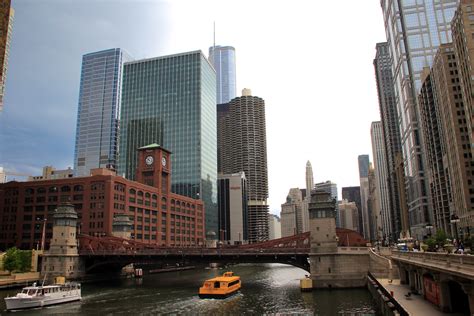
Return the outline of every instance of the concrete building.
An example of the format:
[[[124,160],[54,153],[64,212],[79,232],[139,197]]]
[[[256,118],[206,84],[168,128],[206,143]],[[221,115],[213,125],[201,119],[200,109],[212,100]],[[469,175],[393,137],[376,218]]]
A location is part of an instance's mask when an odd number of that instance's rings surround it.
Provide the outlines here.
[[[367,203],[369,196],[369,183],[368,179],[369,161],[369,155],[359,155],[358,158],[359,174],[360,186],[361,208],[360,210],[362,214],[362,233],[365,239],[370,240],[370,216],[369,211],[367,207]]]
[[[371,241],[381,241],[383,237],[382,226],[382,219],[379,199],[379,195],[377,191],[377,181],[374,169],[371,162],[369,165],[368,179],[369,187],[369,193],[367,202],[367,206],[369,217],[369,232]]]
[[[327,181],[315,184],[314,187],[315,190],[322,190],[322,191],[330,193],[331,197],[337,202],[339,199],[338,200],[338,195],[337,184],[329,180]],[[338,205],[336,202],[336,227],[340,227],[340,221],[339,216]],[[307,198],[311,199],[310,194],[308,194]]]
[[[376,55],[373,63],[375,71],[376,82],[378,94],[382,131],[382,142],[385,158],[384,160],[376,159],[374,153],[374,158],[376,173],[380,169],[387,176],[380,175],[381,187],[385,186],[387,188],[389,201],[388,206],[388,214],[384,216],[384,233],[389,240],[395,240],[400,237],[401,227],[401,221],[402,213],[407,213],[407,205],[401,203],[399,190],[405,190],[405,181],[402,173],[403,181],[399,182],[397,176],[396,156],[401,154],[401,142],[395,96],[395,88],[393,84],[392,65],[391,61],[389,44],[386,42],[376,44]],[[379,152],[379,156],[384,154]]]
[[[298,188],[291,188],[288,195],[285,203],[281,205],[281,236],[284,237],[291,236],[297,234],[304,233],[304,218],[305,202],[302,196],[302,191]]]
[[[358,210],[355,202],[349,202],[348,200],[344,199],[340,201],[339,200],[338,204],[340,220],[340,227],[343,228],[356,231],[359,231],[358,214]]]
[[[390,184],[386,158],[386,152],[384,142],[383,126],[381,122],[372,122],[371,127],[371,135],[373,156],[375,173],[375,179],[377,207],[380,213],[379,219],[380,219],[382,227],[382,233],[380,238],[388,241],[388,236],[394,237],[392,229],[392,213],[393,213],[390,200],[391,193],[390,192]]]
[[[209,60],[216,71],[216,97],[217,104],[223,104],[229,102],[236,97],[236,63],[235,48],[231,46],[213,46],[209,48]]]
[[[85,54],[82,59],[82,64],[79,97],[74,158],[74,171],[76,176],[88,176],[91,169],[100,168],[117,169],[119,126],[123,63],[132,60],[121,48],[116,48]]]
[[[171,188],[174,193],[203,200],[206,210],[206,230],[217,235],[218,225],[217,192],[217,153],[215,84],[216,76],[214,69],[201,51],[183,53],[129,62],[124,64],[123,76],[120,132],[119,174],[129,179],[135,179],[135,170],[137,165],[136,148],[157,142],[173,152],[172,161],[174,167]],[[225,173],[229,174],[238,172],[247,170],[240,169]]]
[[[171,153],[155,143],[138,149],[137,182],[116,175],[114,171],[106,169],[94,169],[91,176],[60,179],[23,182],[11,182],[0,184],[0,216],[3,220],[0,225],[0,251],[15,246],[22,249],[33,249],[40,242],[42,234],[41,229],[45,219],[47,219],[45,245],[48,250],[52,234],[53,215],[58,206],[67,202],[73,204],[78,217],[78,223],[82,234],[99,236],[106,235],[113,235],[113,225],[115,216],[125,214],[133,223],[131,234],[133,239],[145,243],[169,246],[203,246],[205,237],[204,224],[205,213],[202,201],[177,194],[171,192]]]
[[[450,192],[449,176],[447,173],[447,168],[443,160],[442,144],[444,136],[441,127],[438,108],[444,106],[444,104],[438,104],[436,92],[433,87],[433,79],[430,73],[429,68],[425,68],[422,78],[422,86],[418,97],[418,101],[420,112],[420,131],[424,139],[423,146],[423,152],[425,153],[427,177],[425,177],[428,183],[429,193],[432,209],[432,213],[430,213],[428,219],[429,223],[434,223],[437,229],[443,229],[448,235],[453,236],[450,224],[450,212],[449,208]]]
[[[348,201],[349,202],[353,202],[355,203],[358,210],[358,228],[357,230],[362,236],[363,232],[363,226],[361,210],[362,206],[361,207],[360,187],[358,186],[354,186],[352,187],[343,187],[342,190],[342,197],[343,201],[344,199]]]
[[[312,166],[310,162],[311,161],[307,161],[306,168],[305,181],[306,179],[306,189],[302,190],[302,195],[305,202],[304,204],[303,217],[304,222],[303,223],[303,228],[304,232],[309,231],[309,206],[311,191],[315,188],[314,185],[314,180]]]
[[[421,75],[424,67],[431,66],[436,52],[440,44],[451,42],[450,24],[459,0],[445,0],[441,2],[436,0],[426,0],[415,4],[411,1],[382,0],[381,2],[387,39],[392,59],[392,69],[396,103],[400,130],[408,208],[411,235],[420,238],[424,235],[431,211],[429,200],[425,169],[426,163],[422,147],[423,139],[419,130],[420,126],[419,107],[417,101],[417,95],[421,87]]]
[[[269,214],[269,240],[278,239],[282,237],[281,232],[281,223],[280,219],[277,215],[271,214]]]
[[[3,0],[0,4],[0,112],[3,110],[4,102],[6,79],[7,75],[9,52],[12,35],[13,22],[14,16],[14,11],[11,5],[11,0]]]
[[[451,120],[458,121],[459,124],[466,125],[461,132],[461,127],[455,130],[460,132],[457,136],[458,151],[458,167],[452,165],[453,175],[453,180],[454,201],[451,215],[458,216],[460,221],[457,225],[462,235],[471,234],[474,224],[474,164],[473,160],[474,152],[474,124],[473,120],[474,114],[474,105],[472,79],[474,75],[473,71],[474,55],[474,40],[471,35],[474,31],[474,27],[471,22],[472,18],[472,11],[474,3],[472,0],[462,0],[460,5],[451,24],[453,37],[454,53],[457,63],[457,67],[462,95],[462,104],[459,99],[454,102],[457,117],[453,115]],[[469,144],[466,140],[466,132],[469,139]],[[470,147],[471,153],[465,151]],[[455,144],[450,143],[451,147]]]
[[[240,244],[248,240],[248,205],[247,207],[248,193],[247,182],[244,171],[229,175],[221,174],[218,175],[218,206],[219,214],[218,218],[219,226],[219,240],[227,243],[236,244]]]
[[[7,180],[6,173],[3,167],[0,167],[0,183],[5,183]]]
[[[218,145],[228,144],[224,147],[220,147],[218,151],[221,171],[225,174],[229,174],[244,171],[247,178],[248,190],[248,224],[249,242],[268,240],[268,214],[269,210],[268,201],[268,180],[265,115],[265,103],[263,99],[252,95],[250,89],[244,89],[241,96],[230,101],[227,112],[220,114],[218,122]]]
[[[52,166],[47,166],[43,167],[42,175],[38,176],[30,176],[28,177],[28,181],[48,180],[57,179],[63,179],[70,178],[74,177],[74,171],[69,167],[68,169],[62,170],[57,170]]]

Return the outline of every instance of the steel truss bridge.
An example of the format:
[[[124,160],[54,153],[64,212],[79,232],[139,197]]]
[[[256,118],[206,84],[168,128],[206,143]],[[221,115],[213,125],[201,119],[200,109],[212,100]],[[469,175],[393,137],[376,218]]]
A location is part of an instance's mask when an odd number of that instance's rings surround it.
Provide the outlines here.
[[[185,262],[191,264],[226,263],[278,263],[289,264],[309,271],[310,232],[263,242],[235,246],[221,245],[217,248],[195,247],[168,247],[149,244],[131,240],[108,236],[104,237],[98,237],[86,235],[79,235],[79,255],[83,259],[86,273],[109,272],[118,271],[126,265],[131,263],[140,264],[172,264]]]

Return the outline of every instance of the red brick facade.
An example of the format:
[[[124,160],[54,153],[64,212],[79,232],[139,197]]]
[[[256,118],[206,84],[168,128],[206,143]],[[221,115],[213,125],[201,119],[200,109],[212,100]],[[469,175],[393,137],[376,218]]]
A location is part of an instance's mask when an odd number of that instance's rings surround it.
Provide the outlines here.
[[[46,250],[52,234],[52,214],[60,203],[69,201],[74,204],[79,217],[80,233],[92,235],[111,235],[114,215],[120,213],[126,213],[133,223],[132,238],[142,242],[170,246],[190,246],[199,245],[204,242],[204,209],[202,201],[175,194],[170,192],[170,177],[169,152],[159,147],[151,147],[139,151],[139,164],[137,174],[143,173],[138,179],[159,187],[156,187],[133,181],[117,176],[111,171],[103,169],[94,170],[92,176],[66,179],[23,182],[11,182],[0,185],[0,251],[12,246],[24,249],[36,248],[41,239],[43,219],[47,217],[46,226]],[[145,164],[144,159],[153,155],[152,164]],[[166,163],[161,159],[165,157]]]

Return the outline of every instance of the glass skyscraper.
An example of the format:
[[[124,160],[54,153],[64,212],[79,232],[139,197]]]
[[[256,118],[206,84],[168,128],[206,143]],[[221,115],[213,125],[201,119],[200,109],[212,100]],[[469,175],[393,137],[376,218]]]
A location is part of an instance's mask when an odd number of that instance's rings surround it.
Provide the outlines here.
[[[116,168],[117,162],[118,138],[118,124],[119,116],[121,80],[123,63],[132,59],[120,48],[115,48],[83,55],[79,98],[74,159],[74,170],[76,176],[88,176],[92,168]]]
[[[424,67],[430,67],[439,45],[451,41],[450,23],[459,2],[458,0],[381,0],[382,8],[387,39],[390,49],[395,89],[395,94],[401,137],[401,144],[404,163],[405,183],[407,196],[409,220],[412,234],[420,238],[425,232],[425,227],[430,218],[430,214],[425,169],[425,161],[422,151],[422,136],[419,130],[419,108],[416,97],[421,87],[421,74]]]
[[[172,191],[178,194],[203,200],[206,211],[206,232],[213,231],[217,234],[217,152],[216,119],[216,75],[212,66],[200,50],[179,54],[129,62],[124,65],[121,112],[120,137],[119,173],[129,179],[135,179],[135,170],[137,166],[137,148],[156,142],[172,152]]]
[[[216,87],[217,97],[216,104],[220,104],[227,103],[231,100],[236,97],[236,69],[235,48],[230,46],[213,46],[209,48],[209,60],[216,71]]]

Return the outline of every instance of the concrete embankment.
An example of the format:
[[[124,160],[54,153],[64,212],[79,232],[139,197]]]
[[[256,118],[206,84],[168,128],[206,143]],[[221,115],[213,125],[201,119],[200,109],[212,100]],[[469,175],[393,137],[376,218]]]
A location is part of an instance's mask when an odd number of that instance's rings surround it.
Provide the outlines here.
[[[24,286],[40,280],[40,273],[38,272],[30,272],[26,273],[23,273],[3,275],[0,276],[0,289],[4,289],[20,287],[24,287]]]
[[[406,311],[404,307],[400,305],[398,301],[394,298],[392,294],[384,288],[372,274],[369,274],[367,283],[368,289],[371,293],[375,300],[379,310],[383,316],[402,315],[409,315],[408,311]]]

